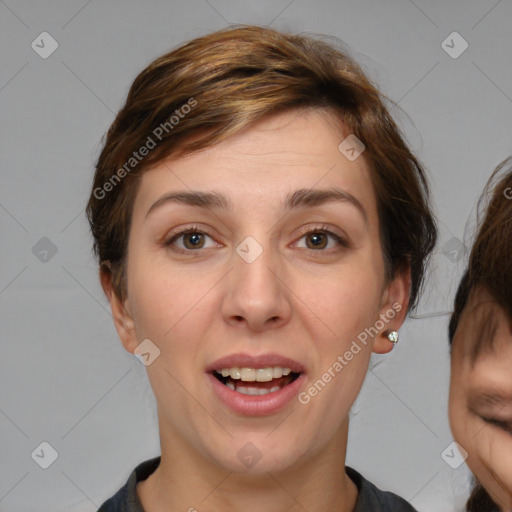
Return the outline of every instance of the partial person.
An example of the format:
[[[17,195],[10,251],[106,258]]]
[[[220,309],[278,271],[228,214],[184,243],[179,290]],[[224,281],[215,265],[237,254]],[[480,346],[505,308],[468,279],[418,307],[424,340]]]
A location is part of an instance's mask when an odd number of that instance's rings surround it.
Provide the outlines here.
[[[468,267],[461,281],[456,295],[454,309],[449,326],[449,339],[451,346],[451,373],[449,407],[450,425],[456,442],[460,445],[463,456],[467,456],[466,462],[475,476],[475,485],[467,504],[466,512],[512,512],[512,172],[512,159],[507,159],[494,170],[479,202],[479,225],[469,259]]]

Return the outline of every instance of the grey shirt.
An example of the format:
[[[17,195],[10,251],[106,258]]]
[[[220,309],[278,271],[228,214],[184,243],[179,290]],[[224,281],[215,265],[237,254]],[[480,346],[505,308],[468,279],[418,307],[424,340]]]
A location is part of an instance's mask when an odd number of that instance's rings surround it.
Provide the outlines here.
[[[350,467],[346,467],[346,472],[356,485],[359,492],[355,507],[353,512],[417,512],[414,508],[403,499],[392,493],[382,491],[368,481],[356,471]],[[136,484],[141,481],[149,477],[156,469],[160,462],[160,455],[158,457],[145,461],[140,464],[133,470],[124,486],[113,496],[102,504],[98,512],[144,512],[136,491]]]

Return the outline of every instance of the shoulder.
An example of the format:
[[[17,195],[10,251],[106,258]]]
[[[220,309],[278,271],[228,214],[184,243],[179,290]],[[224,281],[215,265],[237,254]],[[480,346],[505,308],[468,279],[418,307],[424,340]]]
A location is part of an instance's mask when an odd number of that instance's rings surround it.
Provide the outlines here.
[[[160,462],[160,456],[147,460],[141,463],[133,470],[124,486],[120,489],[110,498],[101,505],[97,512],[144,512],[136,491],[136,487],[137,483],[145,479],[156,470]]]
[[[359,473],[354,469],[347,466],[345,469],[347,474],[354,482],[358,488],[359,492],[355,508],[353,512],[417,512],[407,501],[391,492],[382,491],[373,484],[367,480]]]

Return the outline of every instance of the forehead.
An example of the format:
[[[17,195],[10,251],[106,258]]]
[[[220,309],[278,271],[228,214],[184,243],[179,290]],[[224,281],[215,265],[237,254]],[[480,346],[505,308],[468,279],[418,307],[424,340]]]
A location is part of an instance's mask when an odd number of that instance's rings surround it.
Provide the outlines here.
[[[454,356],[465,359],[473,366],[477,362],[491,361],[496,358],[509,358],[512,363],[512,343],[511,320],[488,292],[482,289],[472,293],[460,318],[453,342],[454,348]]]
[[[298,188],[320,188],[339,187],[357,196],[370,213],[376,213],[376,202],[369,168],[363,154],[352,162],[339,149],[340,144],[348,134],[341,121],[328,111],[308,109],[291,111],[269,116],[245,128],[219,144],[180,158],[169,158],[143,173],[135,204],[146,205],[165,191],[177,189],[212,190],[222,189],[232,198],[234,203],[242,201],[247,207],[252,196],[257,203],[279,201],[283,195]]]

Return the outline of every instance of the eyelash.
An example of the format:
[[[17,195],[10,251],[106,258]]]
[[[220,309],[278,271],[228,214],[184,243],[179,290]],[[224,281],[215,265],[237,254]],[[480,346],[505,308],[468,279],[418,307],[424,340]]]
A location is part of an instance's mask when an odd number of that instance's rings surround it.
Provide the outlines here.
[[[301,233],[299,240],[311,233],[321,233],[331,237],[343,247],[345,248],[349,248],[349,244],[345,238],[329,230],[328,226],[322,225],[323,226],[316,227],[312,229],[311,228]],[[172,235],[169,239],[164,242],[164,246],[171,247],[175,240],[186,234],[197,233],[206,235],[212,238],[208,233],[200,229],[196,224]],[[176,248],[175,250],[188,253],[197,252],[200,250]],[[315,252],[330,252],[332,251],[322,250],[316,251],[315,249],[308,249]]]
[[[488,418],[482,417],[482,420],[487,423],[491,425],[495,426],[509,433],[512,433],[512,424],[511,422],[498,420],[492,418]]]

